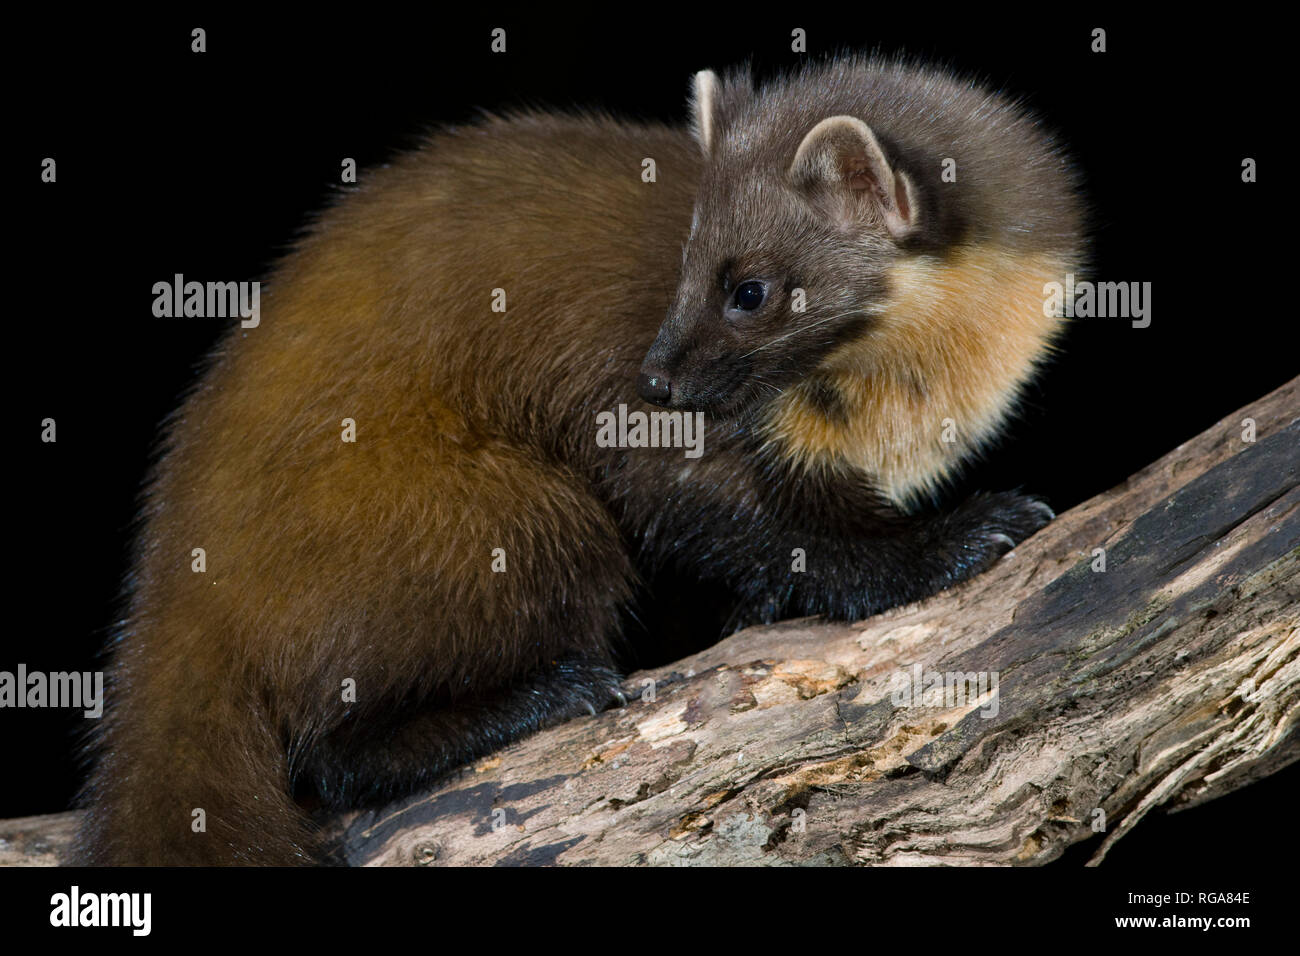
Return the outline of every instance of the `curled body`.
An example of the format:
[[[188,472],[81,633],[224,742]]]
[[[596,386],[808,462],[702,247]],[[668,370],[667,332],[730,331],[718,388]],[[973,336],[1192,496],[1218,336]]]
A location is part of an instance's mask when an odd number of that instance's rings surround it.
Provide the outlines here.
[[[383,800],[420,786],[534,729],[614,702],[630,610],[655,604],[654,582],[669,571],[725,593],[733,626],[811,613],[852,620],[928,595],[979,572],[1049,519],[1045,506],[1017,493],[980,494],[944,511],[916,507],[998,432],[1061,325],[1043,310],[1043,285],[1080,268],[1083,223],[1075,176],[1053,141],[1016,105],[948,74],[894,61],[841,58],[756,87],[745,73],[696,75],[690,129],[543,113],[510,116],[436,134],[325,212],[264,286],[260,326],[232,330],[173,419],[146,489],[127,618],[113,644],[108,713],[96,737],[79,856],[90,863],[294,864],[321,858],[308,805],[328,809]],[[618,409],[703,418],[703,454],[598,442],[599,416]]]

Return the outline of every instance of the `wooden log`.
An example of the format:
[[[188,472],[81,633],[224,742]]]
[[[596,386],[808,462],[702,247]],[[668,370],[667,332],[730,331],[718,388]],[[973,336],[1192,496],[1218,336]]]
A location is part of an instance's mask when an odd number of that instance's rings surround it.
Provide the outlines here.
[[[628,678],[629,706],[552,728],[475,764],[442,787],[379,811],[345,815],[332,825],[338,861],[358,865],[562,865],[1033,864],[1051,861],[1072,844],[1104,832],[1094,864],[1154,807],[1188,807],[1256,781],[1300,756],[1300,386],[1299,377],[1186,443],[1116,488],[1065,513],[980,578],[948,592],[852,626],[805,620],[746,630],[684,661]],[[0,822],[0,862],[45,862],[67,842],[72,814]]]
[[[69,812],[4,820],[0,820],[0,866],[57,866],[74,838],[79,818],[79,813]]]

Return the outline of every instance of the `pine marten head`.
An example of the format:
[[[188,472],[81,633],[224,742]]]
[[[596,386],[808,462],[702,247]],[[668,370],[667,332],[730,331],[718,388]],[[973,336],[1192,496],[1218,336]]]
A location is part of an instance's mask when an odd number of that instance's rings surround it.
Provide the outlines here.
[[[645,361],[638,387],[645,400],[670,407],[704,410],[720,417],[738,413],[804,379],[837,345],[862,336],[884,293],[884,269],[902,241],[916,231],[921,214],[916,187],[906,172],[889,160],[868,123],[852,115],[828,116],[809,123],[797,144],[769,129],[723,129],[725,103],[751,91],[733,80],[726,88],[710,70],[696,75],[694,87],[694,130],[706,157],[675,301]]]
[[[698,73],[692,95],[693,132],[705,156],[675,299],[642,366],[637,389],[647,402],[729,418],[756,414],[768,438],[803,464],[850,465],[871,472],[884,492],[901,503],[939,483],[960,460],[994,434],[1056,332],[1060,320],[1044,311],[1043,284],[1060,279],[1077,260],[1073,180],[1050,140],[1017,106],[939,72],[876,61],[837,61],[755,90],[746,74]]]

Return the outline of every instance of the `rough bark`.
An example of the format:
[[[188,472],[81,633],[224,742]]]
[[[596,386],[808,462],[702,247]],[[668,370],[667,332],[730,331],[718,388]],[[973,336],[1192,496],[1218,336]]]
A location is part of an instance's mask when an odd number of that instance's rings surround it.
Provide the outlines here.
[[[978,579],[928,600],[851,626],[799,621],[745,631],[672,666],[630,676],[628,706],[551,729],[480,762],[440,788],[377,812],[347,815],[334,824],[341,860],[366,865],[651,864],[1031,864],[1051,861],[1069,845],[1104,832],[1094,862],[1155,807],[1184,808],[1246,785],[1300,756],[1300,383],[1300,377],[1187,442],[1116,488],[1067,512]],[[69,813],[0,823],[0,862],[51,863],[72,830]],[[931,675],[985,674],[984,696],[908,701],[900,691],[919,665],[922,682]],[[1244,440],[1247,418],[1254,420],[1255,441]]]

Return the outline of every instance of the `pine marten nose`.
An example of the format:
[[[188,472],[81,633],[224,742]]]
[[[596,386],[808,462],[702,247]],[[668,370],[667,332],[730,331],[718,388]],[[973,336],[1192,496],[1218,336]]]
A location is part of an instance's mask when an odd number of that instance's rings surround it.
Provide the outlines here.
[[[663,406],[668,404],[671,392],[670,384],[666,376],[661,373],[647,373],[643,372],[638,376],[637,389],[640,396],[650,403]]]

